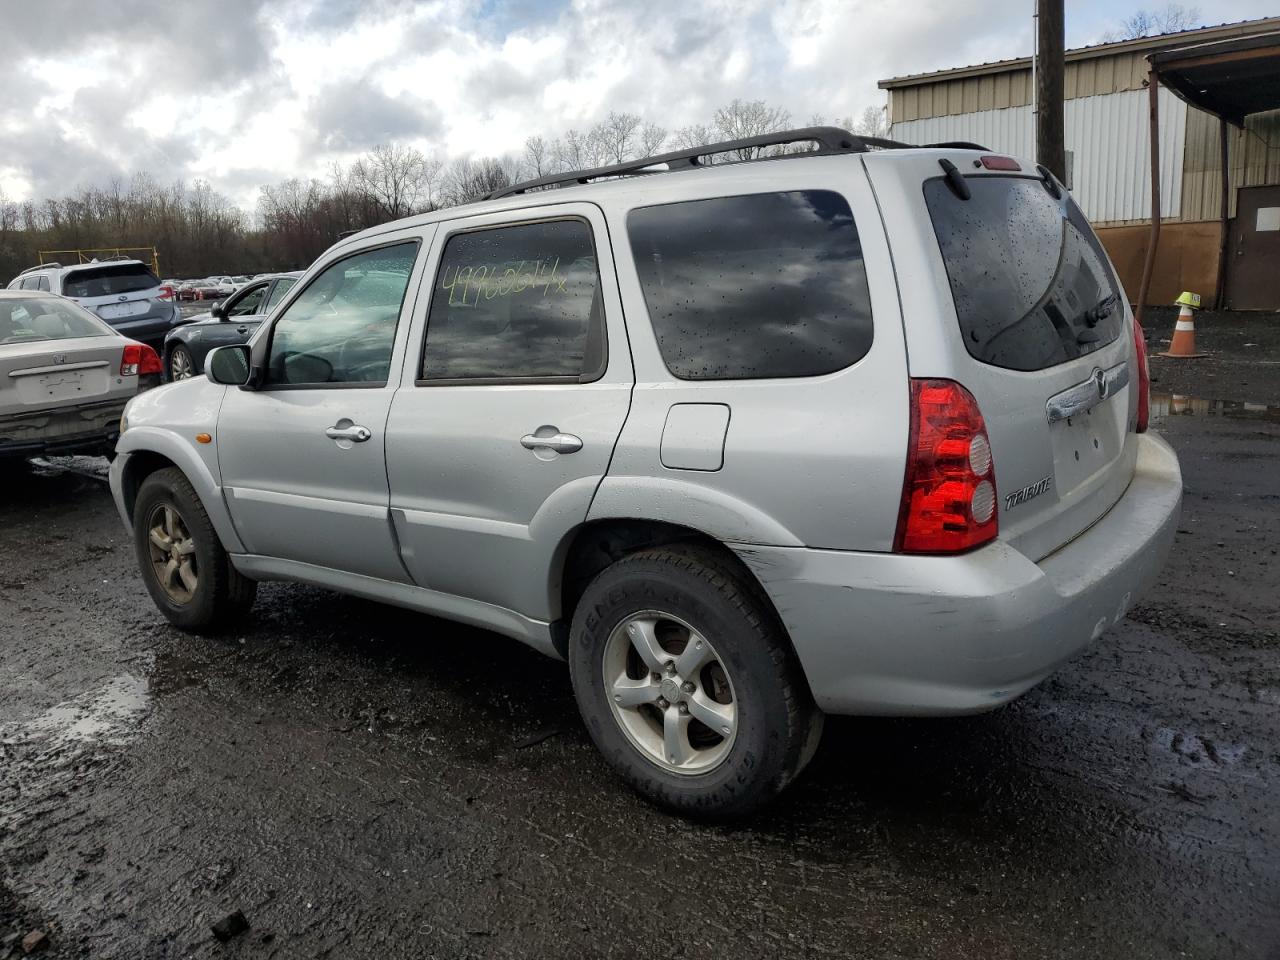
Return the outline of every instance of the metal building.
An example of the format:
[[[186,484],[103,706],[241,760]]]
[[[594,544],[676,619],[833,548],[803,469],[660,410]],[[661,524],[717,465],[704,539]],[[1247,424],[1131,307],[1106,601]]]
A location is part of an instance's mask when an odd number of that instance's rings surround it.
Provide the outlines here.
[[[1182,289],[1201,293],[1211,303],[1218,288],[1219,247],[1226,241],[1225,305],[1240,309],[1280,309],[1280,267],[1269,252],[1275,246],[1257,242],[1259,232],[1280,231],[1280,110],[1248,117],[1243,128],[1229,127],[1229,220],[1224,237],[1220,214],[1222,188],[1219,120],[1161,88],[1159,92],[1162,230],[1149,302],[1170,303]],[[1130,298],[1138,296],[1151,212],[1147,76],[1149,54],[1192,44],[1280,32],[1280,16],[1070,50],[1065,53],[1065,135],[1071,188],[1114,259]],[[975,141],[994,150],[1027,157],[1035,155],[1030,57],[882,80],[878,86],[889,91],[890,137],[906,142]],[[1277,282],[1258,284],[1258,278],[1274,274]],[[1238,206],[1249,216],[1236,217]]]

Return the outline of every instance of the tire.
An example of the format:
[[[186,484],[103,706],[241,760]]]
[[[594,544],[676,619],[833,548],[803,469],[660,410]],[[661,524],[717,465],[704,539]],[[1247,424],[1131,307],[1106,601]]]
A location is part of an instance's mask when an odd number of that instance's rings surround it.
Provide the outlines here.
[[[176,344],[170,352],[167,364],[167,373],[169,382],[173,382],[199,375],[200,372],[194,358],[189,349],[181,344]],[[183,373],[184,370],[189,372]]]
[[[628,784],[656,804],[685,816],[732,819],[746,815],[772,800],[800,773],[815,751],[823,723],[784,630],[758,585],[716,550],[690,543],[638,551],[612,564],[589,584],[574,614],[569,651],[571,678],[580,711],[595,745]],[[697,639],[705,637],[711,662],[686,676],[670,673]],[[645,672],[656,650],[646,643],[648,658],[641,655],[631,628],[655,637],[671,659],[658,674]],[[666,737],[673,709],[676,725],[696,714],[675,739],[687,760],[674,765],[655,755],[672,745]],[[641,699],[651,696],[656,675],[674,682],[659,685],[661,699],[632,709],[612,703],[635,686]],[[727,716],[732,706],[731,736],[720,738],[701,718]]]
[[[234,625],[245,617],[255,600],[257,583],[236,572],[222,546],[203,506],[185,475],[175,467],[151,473],[141,484],[133,511],[134,546],[142,578],[155,604],[170,622],[181,629],[194,632],[211,632]],[[156,554],[164,551],[158,544],[153,547],[152,530],[158,523],[176,550],[191,558],[194,583],[191,589],[179,573],[172,577],[168,588],[162,583]],[[175,515],[181,526],[169,527],[165,521]]]

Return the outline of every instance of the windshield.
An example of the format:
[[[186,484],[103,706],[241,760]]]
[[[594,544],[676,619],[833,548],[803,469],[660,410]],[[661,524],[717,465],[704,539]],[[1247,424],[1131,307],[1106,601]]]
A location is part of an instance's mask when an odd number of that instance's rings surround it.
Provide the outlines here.
[[[85,298],[109,296],[149,289],[159,285],[159,280],[145,265],[138,263],[122,263],[84,268],[68,273],[64,279],[62,293],[67,297]]]
[[[975,359],[995,366],[1022,371],[1039,370],[1080,357],[1106,346],[1119,336],[1124,314],[1119,288],[1102,247],[1079,208],[1068,195],[1056,200],[1042,182],[1031,177],[966,177],[971,196],[966,200],[956,196],[941,177],[924,183],[924,195],[945,265],[965,346]]]
[[[0,344],[114,335],[110,329],[80,308],[68,302],[52,298],[0,298]]]

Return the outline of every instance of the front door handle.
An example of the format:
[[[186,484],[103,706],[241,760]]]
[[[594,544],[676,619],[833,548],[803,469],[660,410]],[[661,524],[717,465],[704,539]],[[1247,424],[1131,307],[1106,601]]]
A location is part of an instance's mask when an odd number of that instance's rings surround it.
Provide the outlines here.
[[[560,433],[556,427],[541,427],[537,433],[525,435],[520,441],[523,447],[530,450],[546,449],[563,454],[568,454],[576,452],[582,449],[583,444],[580,438],[573,435]]]
[[[241,325],[237,327],[237,333],[243,335],[249,333],[249,329],[246,325]]]
[[[327,437],[334,440],[344,440],[356,442],[365,442],[371,438],[372,432],[366,427],[360,425],[350,424],[350,421],[345,421],[348,425],[336,425],[326,428],[324,432]]]

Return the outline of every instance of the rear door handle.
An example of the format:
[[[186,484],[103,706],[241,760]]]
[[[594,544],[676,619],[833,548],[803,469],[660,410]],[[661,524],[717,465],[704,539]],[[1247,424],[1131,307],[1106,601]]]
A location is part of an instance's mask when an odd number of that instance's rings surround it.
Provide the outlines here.
[[[333,425],[324,430],[326,437],[335,440],[347,440],[355,442],[364,442],[369,440],[372,434],[368,427],[352,424],[348,426]]]
[[[237,327],[237,332],[242,335],[248,333],[249,329],[246,325],[242,325]]]
[[[523,447],[530,450],[545,449],[564,454],[574,453],[582,449],[583,444],[581,439],[576,436],[557,432],[546,436],[539,436],[535,433],[526,435],[520,441]]]

